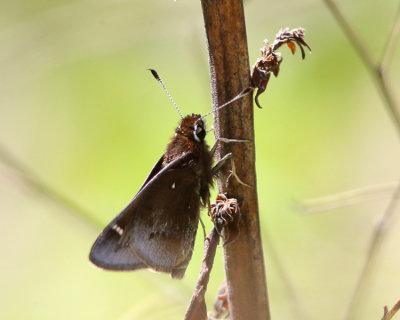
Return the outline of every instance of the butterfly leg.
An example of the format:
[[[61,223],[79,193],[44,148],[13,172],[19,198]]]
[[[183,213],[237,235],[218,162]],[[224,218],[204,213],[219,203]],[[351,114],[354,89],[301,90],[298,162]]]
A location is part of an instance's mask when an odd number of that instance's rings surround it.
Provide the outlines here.
[[[211,153],[213,157],[218,146],[218,143],[222,142],[227,143],[249,143],[254,141],[247,139],[239,139],[221,138],[222,137],[218,138],[217,139],[212,148],[211,149]]]
[[[240,179],[236,172],[235,163],[232,157],[232,153],[228,153],[221,159],[220,159],[212,169],[212,174],[215,175],[216,175],[227,162],[229,160],[230,160],[232,169],[231,168],[231,172],[226,180],[226,185],[231,177],[232,176],[241,184],[247,187],[252,188],[254,187],[248,184],[247,184]]]
[[[227,153],[223,158],[218,161],[212,169],[212,175],[216,175],[227,162],[229,160],[230,160],[232,169],[231,168],[231,172],[226,181],[226,185],[227,184],[232,175],[236,180],[241,184],[250,188],[254,187],[248,184],[247,184],[240,179],[236,173],[236,170],[234,161],[232,157],[232,153]],[[211,150],[211,154],[214,155],[218,145],[218,143],[222,142],[227,143],[250,143],[254,141],[247,139],[237,139],[223,138],[219,137],[216,141]]]
[[[204,242],[206,239],[206,230],[205,225],[200,216],[199,222],[200,221],[203,231]]]

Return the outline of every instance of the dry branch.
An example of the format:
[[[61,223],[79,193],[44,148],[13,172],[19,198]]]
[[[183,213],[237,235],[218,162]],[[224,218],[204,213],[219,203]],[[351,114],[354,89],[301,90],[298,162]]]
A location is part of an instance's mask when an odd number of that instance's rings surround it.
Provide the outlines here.
[[[204,297],[206,291],[215,256],[216,251],[219,241],[219,234],[215,228],[212,229],[207,237],[205,242],[204,253],[201,269],[200,275],[196,284],[193,295],[185,315],[185,320],[203,320],[207,319],[207,311],[205,302]]]
[[[248,95],[229,108],[220,110],[214,117],[215,138],[247,139],[253,141],[249,143],[238,143],[222,144],[217,152],[217,158],[231,152],[236,165],[236,172],[240,179],[255,188],[250,188],[238,183],[236,179],[231,179],[225,187],[226,176],[221,176],[219,180],[219,193],[227,193],[227,197],[235,197],[241,204],[242,218],[240,222],[240,233],[238,239],[224,248],[224,256],[228,290],[230,315],[232,319],[269,319],[270,317],[266,285],[262,245],[259,226],[258,205],[256,187],[253,112],[252,98]],[[214,108],[227,101],[240,92],[251,85],[244,14],[242,1],[236,0],[225,1],[217,0],[201,0],[206,30],[209,57],[211,84]]]
[[[389,320],[393,318],[396,313],[400,310],[400,300],[392,307],[393,308],[389,311],[386,305],[384,308],[384,317],[383,315],[382,320]]]

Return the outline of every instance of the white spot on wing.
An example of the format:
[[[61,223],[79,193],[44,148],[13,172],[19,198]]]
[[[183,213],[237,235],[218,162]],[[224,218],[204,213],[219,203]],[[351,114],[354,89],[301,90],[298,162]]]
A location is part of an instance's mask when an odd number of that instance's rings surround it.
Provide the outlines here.
[[[175,181],[171,186],[172,189],[175,189],[176,186]]]
[[[116,224],[112,227],[113,231],[114,229],[121,237],[124,231],[121,227]]]

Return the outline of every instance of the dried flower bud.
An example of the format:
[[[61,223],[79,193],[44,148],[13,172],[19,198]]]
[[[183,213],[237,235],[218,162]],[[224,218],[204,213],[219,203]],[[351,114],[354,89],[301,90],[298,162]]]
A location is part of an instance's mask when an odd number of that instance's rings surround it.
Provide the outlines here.
[[[311,47],[304,41],[305,30],[302,28],[298,28],[290,30],[286,28],[280,30],[276,36],[274,41],[270,46],[268,40],[264,40],[265,46],[261,50],[261,58],[258,58],[252,69],[251,76],[253,87],[257,88],[257,92],[255,97],[255,101],[258,107],[261,108],[258,100],[258,96],[265,91],[269,81],[271,73],[276,77],[279,75],[280,65],[283,59],[281,53],[276,51],[280,46],[286,43],[293,54],[296,52],[296,43],[300,48],[303,60],[305,57],[305,52],[303,46],[306,46],[311,51]]]
[[[239,232],[239,228],[240,208],[237,199],[233,198],[227,198],[225,194],[219,194],[214,202],[210,204],[209,214],[213,222],[218,233],[220,234],[224,228],[224,243],[225,245],[233,240],[238,236]],[[224,227],[230,223],[232,227],[225,231]]]
[[[228,300],[228,294],[227,290],[226,281],[224,281],[221,285],[220,289],[219,289],[217,297],[214,304],[214,315],[216,319],[220,319],[222,318],[226,319],[227,316],[229,311]]]

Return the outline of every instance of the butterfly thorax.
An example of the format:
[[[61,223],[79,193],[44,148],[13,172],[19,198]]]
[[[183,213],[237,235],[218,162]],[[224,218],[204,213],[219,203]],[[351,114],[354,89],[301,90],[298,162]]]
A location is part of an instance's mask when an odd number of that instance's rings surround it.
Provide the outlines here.
[[[193,167],[194,172],[198,179],[200,184],[200,193],[203,204],[208,203],[209,193],[209,189],[212,185],[212,156],[208,146],[204,140],[206,133],[205,125],[203,120],[200,115],[191,114],[182,119],[180,125],[176,128],[174,137],[170,141],[167,146],[164,156],[163,167],[169,163],[189,153],[191,160],[183,165],[185,165]]]

